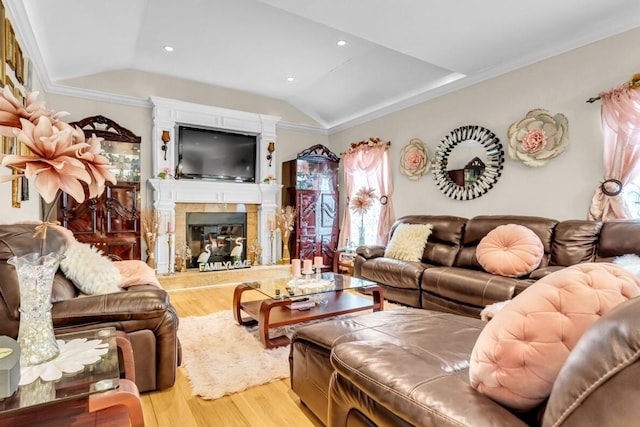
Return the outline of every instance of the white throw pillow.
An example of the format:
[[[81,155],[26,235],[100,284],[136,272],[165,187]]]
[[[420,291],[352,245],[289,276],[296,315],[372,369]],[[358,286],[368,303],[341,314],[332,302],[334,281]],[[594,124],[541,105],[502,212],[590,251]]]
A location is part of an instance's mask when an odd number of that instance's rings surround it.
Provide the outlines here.
[[[122,276],[119,270],[111,260],[94,247],[88,244],[78,242],[74,242],[66,249],[64,259],[61,261],[60,266],[65,276],[69,279],[85,294],[94,295],[111,293],[120,291],[119,283],[121,282]]]
[[[386,248],[384,256],[400,260],[417,262],[421,261],[425,246],[428,238],[432,230],[432,224],[399,224],[396,228],[389,243]]]

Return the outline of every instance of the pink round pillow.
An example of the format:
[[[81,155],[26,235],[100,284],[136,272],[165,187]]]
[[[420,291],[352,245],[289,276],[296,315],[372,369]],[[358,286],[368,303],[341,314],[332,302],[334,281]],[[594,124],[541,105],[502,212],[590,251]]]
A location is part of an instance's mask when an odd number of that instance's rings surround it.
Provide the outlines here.
[[[528,274],[539,266],[544,254],[544,246],[539,237],[529,228],[515,224],[505,224],[497,227],[488,233],[479,243],[476,249],[476,258],[485,271],[502,276],[517,277]]]
[[[505,406],[520,410],[529,410],[540,404],[548,397],[557,375],[569,354],[582,334],[600,317],[619,304],[640,294],[640,279],[621,267],[607,263],[583,263],[557,271],[539,280],[512,300],[490,320],[481,333],[471,353],[469,374],[471,386]]]

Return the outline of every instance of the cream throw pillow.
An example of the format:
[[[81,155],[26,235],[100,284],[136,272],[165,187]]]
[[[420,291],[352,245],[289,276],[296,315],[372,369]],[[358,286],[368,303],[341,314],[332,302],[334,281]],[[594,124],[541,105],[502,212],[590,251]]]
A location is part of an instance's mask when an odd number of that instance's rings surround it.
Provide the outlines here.
[[[417,262],[421,261],[424,249],[428,238],[432,230],[432,224],[399,224],[396,228],[388,245],[385,251],[385,257],[393,258],[400,260]]]
[[[121,290],[119,284],[123,279],[119,270],[111,260],[94,247],[88,244],[82,243],[76,241],[69,245],[64,253],[65,257],[60,263],[60,267],[67,278],[71,280],[77,288],[86,294],[91,295],[103,294],[117,292]]]

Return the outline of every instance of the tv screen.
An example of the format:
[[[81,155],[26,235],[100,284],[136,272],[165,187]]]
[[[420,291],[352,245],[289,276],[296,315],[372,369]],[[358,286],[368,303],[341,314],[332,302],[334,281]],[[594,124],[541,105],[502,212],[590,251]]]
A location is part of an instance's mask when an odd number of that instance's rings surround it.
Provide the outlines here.
[[[248,135],[215,130],[180,126],[178,130],[178,165],[177,176],[180,178],[205,179],[240,182],[256,182],[255,174],[256,166],[257,139],[255,135]]]

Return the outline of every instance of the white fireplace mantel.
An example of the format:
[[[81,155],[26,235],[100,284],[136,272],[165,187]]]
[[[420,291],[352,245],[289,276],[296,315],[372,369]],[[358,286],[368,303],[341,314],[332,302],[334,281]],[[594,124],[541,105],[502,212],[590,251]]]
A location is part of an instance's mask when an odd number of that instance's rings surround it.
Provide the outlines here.
[[[163,170],[175,171],[177,159],[176,131],[178,125],[200,126],[234,132],[254,133],[257,137],[258,149],[256,170],[258,183],[268,175],[276,176],[276,152],[272,153],[271,165],[267,158],[267,147],[269,142],[276,142],[276,125],[280,118],[273,116],[245,112],[156,97],[150,97],[153,109],[152,152],[153,158],[152,169],[154,178]],[[258,205],[258,239],[261,246],[270,249],[267,219],[275,214],[277,207],[277,196],[281,189],[280,185],[256,183],[242,183],[184,179],[179,180],[152,178],[149,183],[154,193],[154,206],[165,222],[160,226],[166,229],[166,221],[175,221],[175,203],[204,203],[253,204]],[[169,266],[173,264],[175,253],[169,253],[167,235],[162,233],[158,238],[156,248],[157,272],[161,274],[169,272]],[[166,161],[165,152],[161,148],[163,144],[161,137],[163,131],[169,131],[170,139],[166,146]],[[272,257],[271,251],[266,251],[265,256]]]

